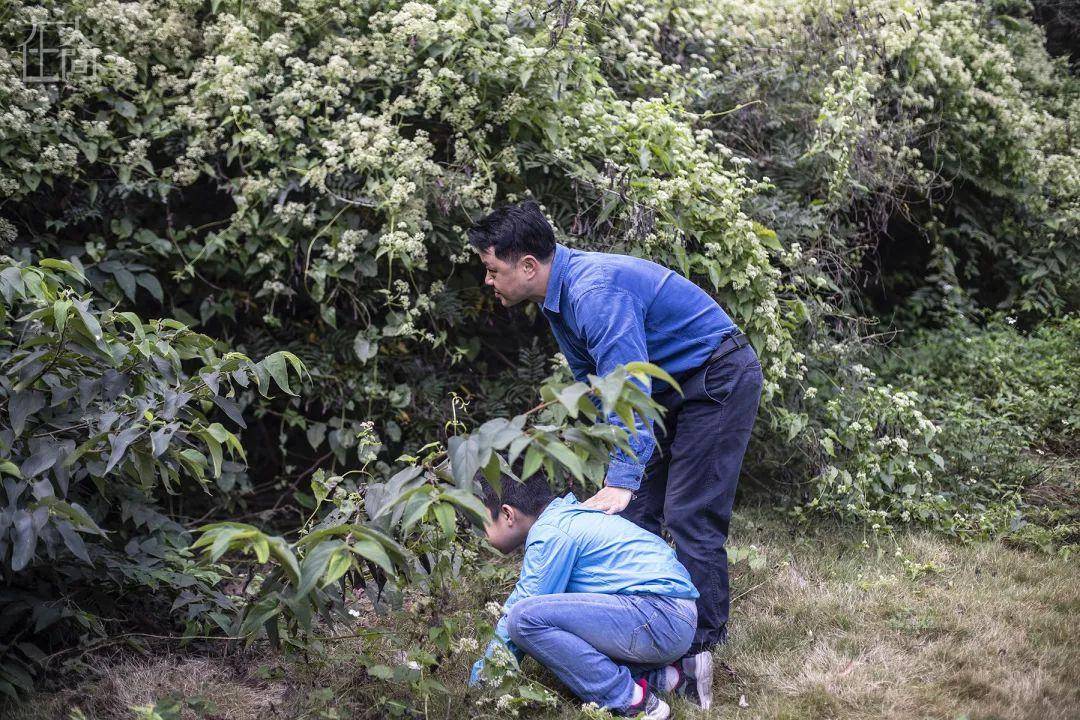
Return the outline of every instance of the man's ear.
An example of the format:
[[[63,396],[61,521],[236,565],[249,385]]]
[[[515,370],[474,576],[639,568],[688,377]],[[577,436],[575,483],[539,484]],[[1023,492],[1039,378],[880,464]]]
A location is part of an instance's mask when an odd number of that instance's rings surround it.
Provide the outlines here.
[[[531,279],[537,272],[539,268],[539,261],[532,255],[527,254],[521,258],[522,270],[525,275]]]
[[[500,509],[501,512],[508,526],[512,527],[517,519],[517,512],[513,507],[507,504],[503,504]]]

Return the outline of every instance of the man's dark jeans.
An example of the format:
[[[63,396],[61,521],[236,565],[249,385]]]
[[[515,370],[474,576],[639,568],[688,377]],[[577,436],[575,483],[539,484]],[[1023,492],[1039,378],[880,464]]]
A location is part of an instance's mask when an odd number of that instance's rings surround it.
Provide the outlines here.
[[[675,542],[678,559],[687,568],[698,591],[698,623],[690,653],[711,648],[725,640],[729,608],[728,560],[725,545],[741,465],[758,409],[763,380],[760,362],[751,346],[746,345],[679,378],[684,395],[680,395],[668,386],[654,394],[654,399],[668,409],[664,416],[665,431],[656,427],[657,446],[649,461],[641,486],[622,515],[659,536],[662,523]]]

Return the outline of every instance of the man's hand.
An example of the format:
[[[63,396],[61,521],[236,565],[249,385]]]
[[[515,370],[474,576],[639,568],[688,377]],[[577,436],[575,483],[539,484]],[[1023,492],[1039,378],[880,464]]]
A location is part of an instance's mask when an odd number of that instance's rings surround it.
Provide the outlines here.
[[[633,491],[627,488],[607,487],[603,487],[600,491],[583,503],[583,507],[599,509],[604,510],[606,514],[615,514],[620,512],[626,508],[633,495]]]

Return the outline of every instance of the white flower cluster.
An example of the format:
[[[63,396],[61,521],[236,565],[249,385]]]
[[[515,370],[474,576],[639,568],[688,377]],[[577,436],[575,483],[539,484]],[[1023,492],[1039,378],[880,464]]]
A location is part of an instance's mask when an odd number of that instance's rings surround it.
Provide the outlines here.
[[[310,205],[303,203],[290,201],[285,203],[275,204],[273,208],[274,213],[282,223],[287,225],[297,221],[304,227],[312,227],[315,223],[315,215]]]
[[[12,243],[17,239],[18,233],[16,227],[6,219],[0,216],[0,242],[7,243]]]
[[[426,249],[423,242],[424,234],[419,232],[410,233],[404,230],[399,229],[385,233],[379,237],[378,242],[380,250],[379,254],[388,254],[394,257],[405,258],[415,265],[423,265],[426,261]]]
[[[326,244],[323,252],[328,259],[334,262],[347,263],[352,262],[356,256],[357,249],[370,234],[367,229],[348,229],[341,233],[335,242]]]
[[[475,638],[469,637],[461,637],[451,642],[451,650],[456,653],[472,653],[479,650],[479,643]]]

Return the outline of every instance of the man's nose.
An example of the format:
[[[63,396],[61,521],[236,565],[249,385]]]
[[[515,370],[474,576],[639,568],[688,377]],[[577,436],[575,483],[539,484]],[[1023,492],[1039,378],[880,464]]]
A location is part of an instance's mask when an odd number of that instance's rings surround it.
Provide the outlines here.
[[[485,285],[492,286],[494,285],[494,281],[492,276],[489,274],[485,274],[485,279],[484,281]]]

